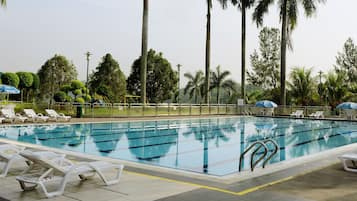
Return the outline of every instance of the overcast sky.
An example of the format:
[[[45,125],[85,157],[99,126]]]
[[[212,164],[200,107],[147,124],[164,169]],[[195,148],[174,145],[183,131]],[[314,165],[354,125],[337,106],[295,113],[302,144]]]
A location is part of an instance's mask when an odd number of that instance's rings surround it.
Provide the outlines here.
[[[118,61],[122,70],[128,76],[133,61],[140,55],[141,41],[142,0],[8,0],[7,9],[0,9],[0,71],[4,72],[29,71],[37,71],[45,61],[57,53],[64,55],[76,65],[80,79],[85,80],[85,52],[89,51],[93,53],[91,61],[91,69],[95,68],[103,55],[110,52]],[[206,0],[150,0],[149,23],[149,47],[162,52],[175,68],[178,63],[183,65],[182,72],[193,72],[204,68],[205,38],[206,10]],[[343,44],[349,36],[357,40],[356,12],[357,0],[327,0],[326,4],[318,6],[317,14],[312,18],[306,19],[302,10],[300,9],[298,25],[292,36],[295,50],[287,55],[288,70],[295,66],[314,67],[314,73],[320,70],[327,71],[333,68],[337,52],[342,50]],[[220,64],[223,69],[231,70],[233,79],[240,81],[240,12],[235,8],[224,10],[215,2],[212,12],[212,56],[211,65],[213,69]],[[253,50],[258,48],[258,34],[260,30],[251,20],[250,11],[247,24],[247,59]],[[277,6],[271,6],[269,15],[265,19],[265,25],[280,28]]]

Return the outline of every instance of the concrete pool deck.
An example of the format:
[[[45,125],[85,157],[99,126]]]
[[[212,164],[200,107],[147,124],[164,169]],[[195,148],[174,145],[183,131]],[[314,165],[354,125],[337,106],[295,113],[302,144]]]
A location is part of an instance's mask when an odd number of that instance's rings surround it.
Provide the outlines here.
[[[322,168],[309,163],[258,177],[228,184],[203,180],[185,175],[181,176],[177,175],[127,166],[124,172],[120,183],[112,186],[104,186],[98,177],[82,182],[76,178],[72,178],[70,183],[67,186],[64,195],[47,200],[57,200],[72,201],[76,200],[91,201],[151,201],[155,200],[164,201],[227,201],[234,200],[253,201],[258,200],[271,201],[311,201],[313,200],[320,201],[324,200],[331,201],[357,200],[357,174],[346,172],[342,169],[342,165],[336,159],[330,159],[333,164]],[[25,167],[25,164],[21,164],[17,163],[15,168],[11,170],[9,176],[5,178],[0,178],[0,200],[12,200],[17,201],[24,200],[28,201],[45,199],[43,192],[39,189],[27,192],[23,192],[15,178]],[[67,157],[74,161],[88,161],[88,159],[69,155]],[[316,162],[324,164],[324,160]],[[311,168],[316,169],[311,172]]]
[[[247,176],[242,179],[237,176],[231,176],[223,180],[212,177],[206,178],[199,174],[188,174],[178,171],[171,171],[164,168],[159,168],[143,166],[139,164],[127,163],[120,184],[107,187],[96,177],[92,180],[81,182],[75,177],[66,188],[64,195],[48,200],[101,200],[105,201],[124,200],[134,201],[135,200],[186,201],[190,200],[195,201],[206,200],[204,201],[255,200],[273,200],[292,201],[299,200],[303,201],[314,200],[326,200],[330,201],[335,200],[357,200],[357,174],[349,173],[344,171],[336,156],[346,152],[357,151],[357,145],[351,145],[332,152],[327,151],[314,156],[311,158],[304,158],[298,163],[291,164],[286,163],[281,166],[269,166],[264,170],[259,170],[249,177]],[[40,200],[45,198],[43,193],[39,190],[28,192],[23,192],[14,178],[26,166],[23,164],[17,164],[16,170],[12,170],[9,177],[5,178],[0,178],[0,201],[3,199],[12,200]],[[97,122],[143,120],[143,118],[121,119],[90,119],[73,119],[72,123],[81,122]],[[85,161],[96,158],[87,155],[73,154],[69,152],[65,153],[74,161]],[[146,120],[168,119],[168,117],[160,118],[149,118]],[[41,149],[44,147],[30,146],[30,148]],[[178,117],[171,117],[175,119]],[[248,171],[246,174],[250,175]]]

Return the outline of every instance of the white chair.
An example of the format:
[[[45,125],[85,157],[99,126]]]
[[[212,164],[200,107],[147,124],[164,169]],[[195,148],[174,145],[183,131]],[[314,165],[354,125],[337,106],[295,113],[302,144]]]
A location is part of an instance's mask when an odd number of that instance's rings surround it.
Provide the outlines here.
[[[289,115],[291,116],[289,117],[303,118],[304,118],[304,111],[302,110],[297,110]]]
[[[16,162],[23,162],[27,164],[28,165],[30,165],[30,161],[29,161],[20,155],[20,153],[26,148],[24,147],[20,147],[15,145],[9,144],[4,144],[0,145],[0,163],[4,163],[4,167],[0,176],[1,177],[6,177],[8,172],[15,161]],[[63,158],[66,156],[63,154],[57,154],[52,152],[44,151],[40,151],[36,152],[32,152],[43,157],[52,158]],[[27,152],[31,152],[28,149]]]
[[[345,118],[348,120],[354,120],[355,114],[355,110],[351,109],[348,109],[344,111],[345,113]]]
[[[27,119],[27,117],[24,117],[17,113],[15,113],[14,109],[7,109],[3,108],[2,110],[1,108],[1,113],[2,113],[5,119],[3,120],[6,121],[7,121],[11,123],[18,122],[24,123]]]
[[[100,161],[90,162],[86,162],[74,164],[68,159],[58,160],[49,160],[33,153],[24,152],[19,153],[24,157],[33,162],[33,164],[21,175],[16,178],[20,184],[21,188],[26,191],[35,189],[39,185],[42,189],[48,198],[61,195],[63,194],[65,187],[71,176],[79,176],[80,179],[84,180],[95,175],[96,172],[106,185],[111,185],[119,182],[120,178],[124,165],[114,164],[108,162]],[[113,169],[117,170],[117,173],[114,179],[109,180],[104,176],[103,171],[110,170]],[[53,191],[49,192],[47,187],[45,183],[57,181],[59,182],[58,187]],[[37,172],[33,173],[33,165],[38,165],[42,167],[42,170]]]
[[[343,156],[338,157],[341,161],[343,165],[344,169],[344,170],[352,172],[357,172],[357,154],[355,153],[349,153],[345,154],[341,155]],[[350,165],[350,164],[353,166],[352,168]]]
[[[322,111],[317,111],[315,112],[310,114],[309,117],[318,119],[319,118],[324,118],[324,112]]]
[[[47,122],[49,118],[48,116],[44,116],[44,115],[40,113],[36,114],[36,112],[32,109],[24,109],[24,112],[29,121],[36,122]]]
[[[0,163],[3,163],[4,165],[0,175],[0,177],[6,177],[8,172],[12,165],[15,161],[24,161],[25,163],[25,159],[18,154],[25,149],[23,148],[25,147],[19,147],[14,145],[8,144],[3,144],[1,145],[0,146]]]
[[[50,109],[47,109],[45,110],[49,117],[49,120],[60,121],[70,121],[71,119],[71,117],[70,116],[66,116],[62,113],[58,113],[54,110]]]

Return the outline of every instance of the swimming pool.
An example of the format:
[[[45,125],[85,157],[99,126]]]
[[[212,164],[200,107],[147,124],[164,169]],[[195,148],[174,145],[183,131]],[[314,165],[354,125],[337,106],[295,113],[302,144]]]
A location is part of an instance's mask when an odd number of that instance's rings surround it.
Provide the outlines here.
[[[308,120],[281,118],[251,117],[234,117],[230,118],[218,118],[146,121],[74,124],[43,125],[9,126],[4,125],[0,126],[0,138],[4,138],[18,141],[89,154],[109,157],[153,165],[220,176],[238,172],[239,156],[245,149],[257,140],[272,139],[279,145],[279,150],[269,163],[274,163],[316,153],[337,147],[357,142],[357,123],[319,120]],[[247,171],[250,167],[250,157],[245,157],[242,168]]]

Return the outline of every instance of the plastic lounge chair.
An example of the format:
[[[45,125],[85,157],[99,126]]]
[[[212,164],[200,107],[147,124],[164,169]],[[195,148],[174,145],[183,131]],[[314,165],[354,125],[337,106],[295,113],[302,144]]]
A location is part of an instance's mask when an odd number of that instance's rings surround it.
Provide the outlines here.
[[[318,119],[319,118],[324,118],[324,112],[322,111],[317,111],[315,112],[310,114],[309,117]]]
[[[291,116],[289,117],[303,118],[304,118],[304,114],[303,110],[297,110],[289,115]]]
[[[63,195],[65,187],[71,176],[79,176],[80,180],[85,180],[89,177],[94,176],[96,172],[106,185],[111,185],[119,182],[122,171],[124,167],[123,165],[118,165],[102,161],[88,162],[73,164],[70,160],[66,159],[60,160],[49,160],[45,158],[35,154],[26,152],[19,153],[24,157],[32,161],[34,165],[38,165],[42,167],[42,170],[33,174],[31,167],[27,170],[21,175],[16,178],[19,182],[22,189],[26,191],[35,189],[39,185],[42,189],[45,194],[48,198],[56,196]],[[104,176],[103,171],[109,170],[111,169],[115,169],[118,171],[114,179],[109,180]],[[57,189],[53,191],[49,192],[46,186],[46,182],[52,182],[55,181],[59,181],[59,185]]]
[[[8,172],[12,165],[15,161],[22,161],[29,165],[31,164],[31,162],[25,158],[20,155],[21,152],[24,151],[25,147],[20,147],[15,145],[9,144],[3,144],[1,145],[0,146],[0,162],[4,163],[5,164],[1,174],[0,177],[6,177]],[[66,156],[63,154],[57,154],[52,152],[44,151],[40,151],[36,152],[32,152],[45,157],[52,158],[63,158]],[[31,152],[32,151],[27,150],[27,152]]]
[[[44,115],[40,113],[36,114],[36,112],[32,109],[24,109],[24,112],[29,121],[36,122],[47,122],[49,118],[48,116],[44,116]]]
[[[21,122],[24,123],[27,119],[27,117],[24,117],[17,113],[15,114],[14,110],[12,109],[7,109],[3,108],[2,110],[1,108],[1,112],[5,118],[4,122],[5,121],[9,121],[11,123],[17,122]]]
[[[355,116],[354,110],[348,109],[346,110],[345,111],[345,118],[348,120],[354,120],[354,116]]]
[[[70,116],[66,116],[62,113],[58,113],[54,110],[50,109],[47,109],[45,110],[49,117],[49,120],[60,121],[70,121],[71,119],[71,117]]]
[[[341,161],[343,165],[344,169],[344,170],[352,172],[357,172],[357,154],[355,153],[346,153],[348,154],[344,154],[338,158],[341,160]],[[350,163],[354,166],[353,167],[349,166],[349,162]]]
[[[4,144],[0,145],[0,163],[4,163],[4,166],[1,172],[0,177],[6,177],[8,172],[12,165],[15,161],[26,161],[24,158],[19,155],[19,153],[25,149],[24,147],[19,147],[14,145],[8,144]]]

